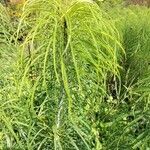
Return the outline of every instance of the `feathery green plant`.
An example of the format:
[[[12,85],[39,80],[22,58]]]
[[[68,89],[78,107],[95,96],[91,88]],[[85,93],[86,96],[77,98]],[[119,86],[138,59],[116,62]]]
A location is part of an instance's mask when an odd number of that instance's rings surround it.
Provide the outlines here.
[[[34,149],[75,150],[80,150],[135,149],[146,149],[150,147],[149,130],[150,123],[149,112],[150,89],[149,64],[149,50],[150,28],[148,19],[150,15],[147,8],[134,7],[128,8],[114,8],[109,11],[105,11],[91,0],[84,0],[80,1],[74,0],[53,0],[49,1],[45,0],[29,0],[23,5],[22,17],[12,20],[7,13],[6,8],[0,5],[0,44],[0,67],[1,65],[0,75],[0,149],[26,149],[30,150]]]
[[[119,76],[118,67],[118,56],[122,53],[121,46],[119,42],[119,36],[113,25],[109,23],[103,18],[101,10],[95,3],[91,2],[65,1],[47,1],[35,0],[27,1],[23,9],[23,13],[19,21],[14,43],[16,45],[17,61],[15,67],[15,72],[11,72],[13,75],[13,80],[9,81],[12,89],[6,97],[7,107],[8,111],[5,110],[6,105],[2,106],[3,113],[1,114],[3,131],[2,129],[2,134],[7,134],[2,136],[5,147],[24,149],[68,149],[102,149],[102,142],[101,132],[99,128],[101,121],[96,119],[102,114],[106,114],[103,104],[104,98],[108,98],[106,81],[108,77],[114,75]],[[24,41],[17,42],[21,37]]]

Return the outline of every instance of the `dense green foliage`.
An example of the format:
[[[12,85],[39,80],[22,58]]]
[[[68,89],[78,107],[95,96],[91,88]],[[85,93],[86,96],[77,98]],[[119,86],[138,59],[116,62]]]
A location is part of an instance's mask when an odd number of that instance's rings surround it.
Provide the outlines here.
[[[0,4],[0,105],[0,149],[31,150],[41,150],[45,149],[56,150],[112,150],[116,149],[121,150],[128,150],[133,149],[148,150],[150,147],[150,51],[150,9],[143,7],[128,7],[118,6],[106,11],[106,7],[103,9],[95,3],[89,0],[80,2],[74,0],[70,1],[52,0],[34,0],[26,2],[23,8],[23,12],[20,18],[10,18],[6,9]]]

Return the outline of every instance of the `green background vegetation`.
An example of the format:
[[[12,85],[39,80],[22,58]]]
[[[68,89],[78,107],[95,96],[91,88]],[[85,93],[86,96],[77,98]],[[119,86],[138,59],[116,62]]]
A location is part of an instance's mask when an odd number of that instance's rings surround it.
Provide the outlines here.
[[[118,5],[113,5],[110,1],[102,2],[66,0],[34,0],[25,2],[20,17],[10,16],[7,8],[0,4],[0,149],[5,150],[83,150],[150,150],[150,18],[150,9],[144,6],[126,6],[119,1],[111,1]]]

